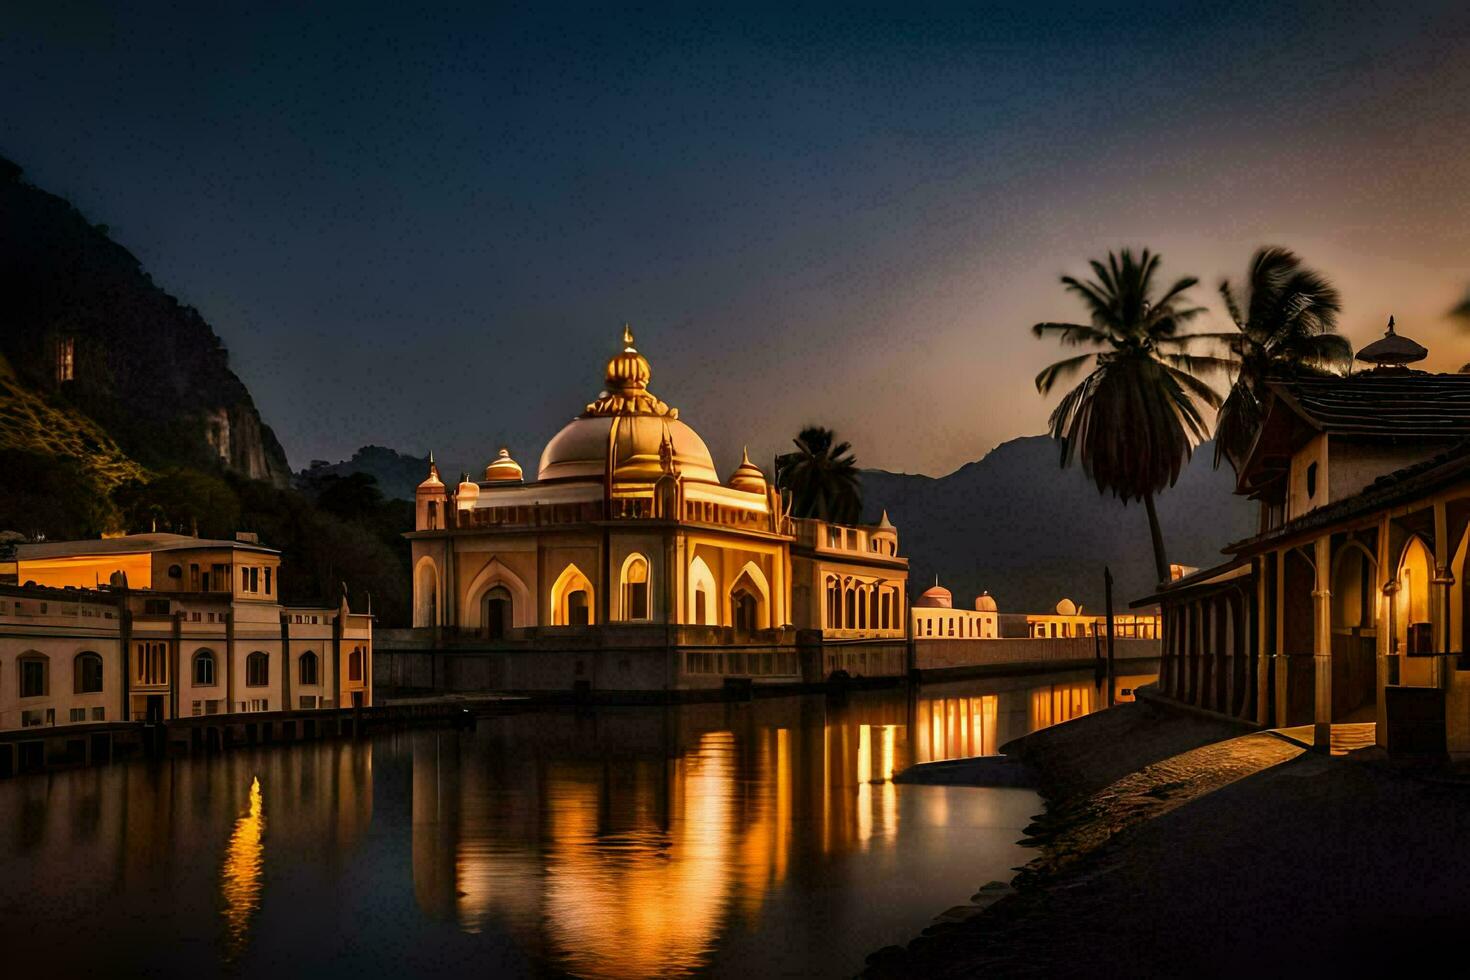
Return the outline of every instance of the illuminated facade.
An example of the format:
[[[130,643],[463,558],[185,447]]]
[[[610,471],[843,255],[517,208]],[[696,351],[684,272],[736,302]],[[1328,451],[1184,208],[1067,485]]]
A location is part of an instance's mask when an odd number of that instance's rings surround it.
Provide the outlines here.
[[[1260,502],[1260,533],[1227,547],[1228,562],[1178,578],[1148,600],[1163,604],[1164,656],[1160,686],[1176,699],[1268,726],[1311,725],[1316,747],[1329,749],[1332,724],[1371,723],[1378,743],[1393,751],[1470,756],[1469,592],[1464,588],[1470,526],[1470,374],[1434,375],[1408,368],[1427,352],[1395,331],[1391,320],[1388,334],[1356,355],[1373,368],[1342,378],[1304,378],[1273,383],[1255,445],[1237,467],[1237,492]]]
[[[307,710],[372,704],[372,619],[346,609],[285,607],[278,601],[280,553],[250,541],[212,541],[171,534],[146,534],[99,540],[22,545],[0,567],[0,575],[16,584],[0,585],[0,730],[130,721],[161,721],[188,716]]]
[[[717,686],[730,677],[789,683],[830,672],[797,649],[800,634],[864,641],[894,640],[892,658],[863,650],[863,672],[902,673],[907,563],[897,552],[897,531],[886,520],[875,527],[849,527],[791,519],[778,492],[747,456],[723,481],[702,438],[648,388],[651,368],[625,327],[622,348],[606,365],[606,389],[552,439],[542,451],[533,480],[504,448],[479,478],[446,485],[435,464],[417,490],[415,531],[411,533],[415,631],[440,646],[475,647],[501,655],[456,665],[483,673],[482,686],[506,689],[669,689]],[[843,602],[835,607],[828,597],[840,588]]]
[[[1028,635],[1033,638],[1057,638],[1107,636],[1107,616],[1086,612],[1082,606],[1067,598],[1062,598],[1051,613],[1026,615]],[[1114,636],[1118,638],[1156,640],[1159,635],[1159,617],[1153,610],[1137,613],[1116,613],[1114,617]]]
[[[976,598],[973,610],[954,608],[952,592],[937,582],[914,602],[912,612],[914,638],[994,639],[1001,636],[1000,617],[995,599],[987,592]]]

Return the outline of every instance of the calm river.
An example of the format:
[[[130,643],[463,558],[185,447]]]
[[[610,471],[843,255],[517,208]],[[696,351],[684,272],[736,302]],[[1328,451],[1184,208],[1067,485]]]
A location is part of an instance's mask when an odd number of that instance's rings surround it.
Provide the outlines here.
[[[1032,791],[894,785],[889,776],[915,762],[991,753],[1011,737],[1094,710],[1101,698],[1088,672],[927,685],[913,696],[901,691],[856,693],[840,703],[816,696],[681,707],[537,712],[481,719],[476,731],[411,731],[376,738],[239,751],[215,758],[128,764],[0,781],[0,938],[15,976],[131,975],[498,976],[530,973],[620,977],[699,972],[721,976],[847,976],[881,945],[906,942],[938,914],[1031,857],[1016,841],[1041,804]]]

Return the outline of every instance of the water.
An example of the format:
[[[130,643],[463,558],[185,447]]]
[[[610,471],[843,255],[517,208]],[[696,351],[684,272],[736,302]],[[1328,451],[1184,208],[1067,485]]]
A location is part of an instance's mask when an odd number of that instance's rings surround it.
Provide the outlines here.
[[[9,963],[54,975],[155,973],[372,975],[663,974],[846,976],[858,970],[869,951],[910,939],[936,915],[1030,858],[1015,842],[1041,803],[1029,790],[894,785],[888,777],[915,761],[992,753],[1009,737],[1092,710],[1100,700],[1090,672],[928,686],[912,697],[901,691],[857,693],[840,703],[813,696],[670,708],[549,711],[482,719],[476,731],[412,731],[356,742],[328,742],[19,778],[0,784],[0,932]]]

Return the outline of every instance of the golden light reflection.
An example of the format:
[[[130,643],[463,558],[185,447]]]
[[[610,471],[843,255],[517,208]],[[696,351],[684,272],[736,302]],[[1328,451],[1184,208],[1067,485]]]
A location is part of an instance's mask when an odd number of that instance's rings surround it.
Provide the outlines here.
[[[251,783],[247,811],[237,818],[226,852],[221,872],[221,890],[225,931],[226,958],[233,961],[247,945],[251,919],[259,907],[262,883],[264,818],[260,780],[257,776]]]
[[[726,731],[702,734],[696,750],[674,761],[670,790],[673,819],[668,834],[640,826],[619,835],[598,835],[600,781],[569,785],[554,783],[548,787],[553,802],[549,832],[547,907],[549,929],[572,974],[619,977],[691,972],[702,966],[711,951],[731,896],[737,844],[734,735]],[[768,818],[744,829],[772,839]]]

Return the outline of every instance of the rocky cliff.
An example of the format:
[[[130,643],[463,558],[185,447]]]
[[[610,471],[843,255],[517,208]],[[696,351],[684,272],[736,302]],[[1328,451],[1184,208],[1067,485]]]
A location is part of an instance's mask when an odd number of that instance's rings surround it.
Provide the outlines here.
[[[290,484],[290,471],[284,451],[270,428],[264,424],[246,387],[230,367],[223,343],[200,314],[158,287],[132,254],[110,239],[106,226],[90,224],[71,204],[26,182],[18,166],[0,157],[0,352],[10,363],[15,381],[58,410],[82,416],[99,426],[129,457],[146,467],[223,465],[226,469],[283,487]]]

